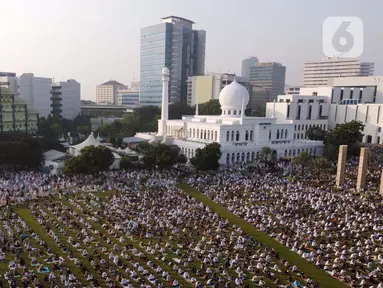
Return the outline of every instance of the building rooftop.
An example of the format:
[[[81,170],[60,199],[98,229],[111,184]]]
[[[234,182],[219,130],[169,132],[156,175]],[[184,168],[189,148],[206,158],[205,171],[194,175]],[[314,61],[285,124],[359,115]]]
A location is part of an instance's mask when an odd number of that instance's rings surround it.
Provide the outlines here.
[[[125,85],[114,80],[111,80],[106,82],[100,85],[103,85],[101,86],[109,85],[113,85],[118,86],[116,85],[124,86],[125,86]]]
[[[171,15],[172,16],[169,16],[161,18],[162,20],[166,20],[171,18],[185,21],[192,23],[190,24],[194,24],[196,23],[192,21],[185,18],[180,17]]]

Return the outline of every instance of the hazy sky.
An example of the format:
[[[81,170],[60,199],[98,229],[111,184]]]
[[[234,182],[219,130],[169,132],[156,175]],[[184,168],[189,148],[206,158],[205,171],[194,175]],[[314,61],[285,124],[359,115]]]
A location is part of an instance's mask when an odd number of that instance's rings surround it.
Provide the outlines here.
[[[324,57],[322,50],[322,23],[327,16],[359,16],[364,23],[364,53],[361,58],[368,61],[375,61],[376,75],[383,75],[383,0],[263,0],[103,0],[2,0],[0,8],[0,71],[21,73],[32,72],[37,76],[54,77],[56,81],[72,78],[80,82],[82,86],[82,98],[94,100],[96,85],[112,79],[128,84],[133,80],[133,74],[139,81],[140,27],[160,23],[160,17],[175,15],[193,20],[197,29],[207,30],[206,72],[229,72],[241,73],[241,61],[248,56],[256,56],[262,61],[275,61],[283,63],[287,68],[287,84],[298,84],[303,61],[320,59]]]

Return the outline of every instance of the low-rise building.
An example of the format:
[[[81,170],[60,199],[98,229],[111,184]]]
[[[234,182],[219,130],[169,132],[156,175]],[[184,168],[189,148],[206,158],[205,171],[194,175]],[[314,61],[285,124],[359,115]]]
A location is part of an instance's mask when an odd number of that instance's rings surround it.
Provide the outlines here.
[[[37,132],[38,116],[38,112],[24,101],[17,96],[13,94],[12,89],[7,87],[0,87],[0,132],[22,132],[29,133],[33,134]]]
[[[128,89],[124,89],[122,90],[118,90],[117,93],[117,105],[139,105],[139,90]]]

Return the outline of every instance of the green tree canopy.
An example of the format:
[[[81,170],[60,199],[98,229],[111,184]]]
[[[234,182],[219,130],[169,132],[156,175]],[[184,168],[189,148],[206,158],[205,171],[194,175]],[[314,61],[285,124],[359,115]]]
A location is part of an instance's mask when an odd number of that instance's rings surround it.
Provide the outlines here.
[[[335,128],[330,133],[328,142],[331,144],[340,145],[346,145],[358,143],[362,141],[363,136],[362,132],[364,128],[364,125],[359,121],[358,121],[352,120],[354,121],[343,123],[345,124],[337,124]]]
[[[266,167],[273,165],[277,160],[277,158],[276,151],[269,147],[262,147],[260,152],[259,155],[259,161],[264,164],[265,171],[268,168]]]
[[[311,127],[307,130],[306,135],[309,140],[320,141],[321,141],[325,142],[327,137],[328,137],[328,132],[325,130],[324,130],[317,126],[312,126],[314,127]]]
[[[191,159],[191,163],[198,171],[215,170],[219,168],[219,158],[220,160],[222,154],[221,153],[220,144],[216,142],[213,143],[209,144],[207,144],[203,149],[197,148],[196,151],[195,156]]]
[[[192,107],[187,105],[186,103],[181,102],[177,102],[169,105],[169,119],[182,119],[182,116],[187,115],[194,115],[195,113],[195,108]]]
[[[212,99],[205,103],[199,104],[198,107],[199,115],[221,115],[222,113],[222,112],[219,101],[218,99]],[[195,111],[195,108],[194,109]]]
[[[113,163],[114,157],[110,149],[104,146],[89,146],[82,149],[80,155],[70,159],[65,162],[64,171],[65,173],[70,174],[86,173],[93,174],[108,170]]]

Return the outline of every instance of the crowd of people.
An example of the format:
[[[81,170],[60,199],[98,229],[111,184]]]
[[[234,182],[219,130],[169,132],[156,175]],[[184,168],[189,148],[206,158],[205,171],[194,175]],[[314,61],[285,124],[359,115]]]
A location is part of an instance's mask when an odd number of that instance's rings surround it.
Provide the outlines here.
[[[365,191],[355,191],[355,179],[348,177],[341,189],[334,187],[334,180],[313,182],[308,172],[298,180],[289,176],[297,174],[291,164],[279,164],[275,173],[265,173],[263,168],[238,167],[221,170],[217,173],[192,173],[184,167],[165,171],[147,171],[143,170],[107,172],[96,176],[65,176],[47,175],[36,172],[0,172],[0,197],[5,204],[12,202],[22,204],[16,207],[4,205],[0,210],[0,287],[228,287],[320,287],[299,268],[282,257],[276,252],[217,214],[178,187],[179,182],[187,182],[216,202],[242,218],[329,274],[353,287],[383,287],[383,203],[374,180],[381,170],[370,170]],[[356,175],[357,159],[348,163],[346,173],[351,176]]]
[[[365,191],[359,192],[355,190],[355,181],[348,178],[340,189],[336,187],[334,181],[310,185],[303,179],[299,181],[291,181],[286,177],[281,177],[275,174],[257,175],[231,171],[227,171],[214,176],[208,175],[193,177],[187,181],[216,202],[224,206],[229,210],[252,224],[258,229],[265,232],[278,241],[328,273],[354,287],[383,287],[383,203],[381,195],[377,193],[378,183],[368,182]],[[347,164],[347,172],[351,175],[356,175],[356,161]],[[367,174],[372,176],[380,173],[375,171],[371,171]]]

